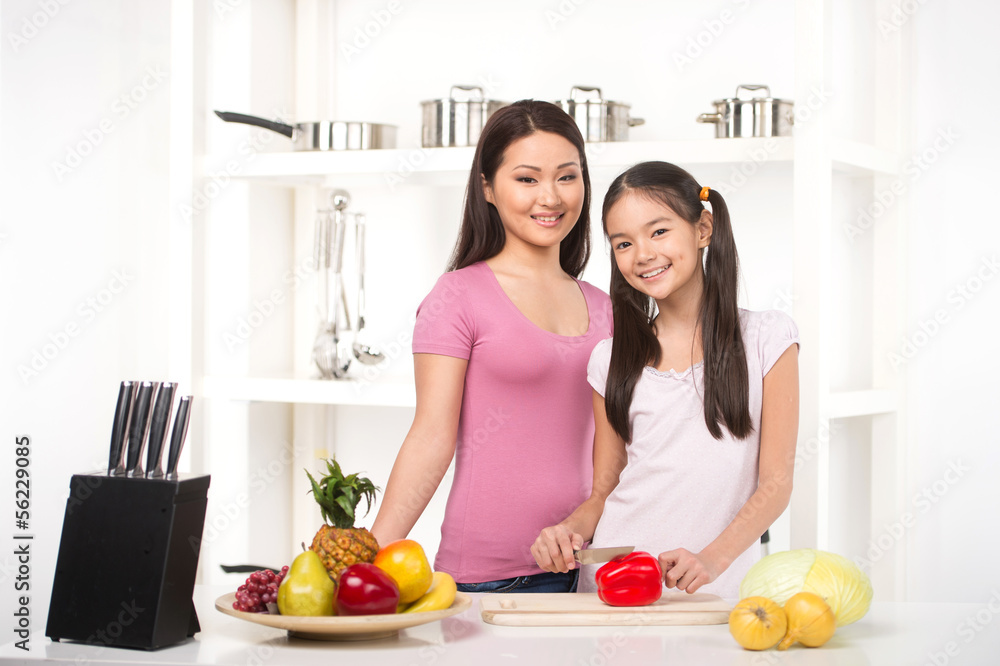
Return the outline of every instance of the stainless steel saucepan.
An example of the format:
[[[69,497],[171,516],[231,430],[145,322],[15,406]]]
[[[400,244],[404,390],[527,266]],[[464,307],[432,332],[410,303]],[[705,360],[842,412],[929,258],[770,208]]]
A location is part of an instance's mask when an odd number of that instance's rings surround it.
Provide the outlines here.
[[[358,150],[396,148],[396,126],[376,123],[345,121],[321,121],[290,124],[239,113],[215,111],[216,115],[226,122],[238,123],[256,126],[276,132],[293,140],[293,151]]]
[[[495,112],[510,103],[494,100],[486,100],[481,86],[456,85],[451,88],[448,98],[431,100],[422,102],[422,147],[475,146],[488,119]]]
[[[697,121],[701,123],[715,124],[716,138],[753,137],[774,137],[791,136],[794,118],[792,101],[771,97],[769,87],[765,85],[744,85],[737,86],[735,97],[713,101],[716,108],[715,113],[703,113],[698,116]],[[749,99],[740,97],[740,90],[752,91],[765,90],[765,96],[755,95]]]
[[[573,117],[587,142],[622,141],[628,140],[630,127],[644,124],[644,119],[630,117],[630,105],[603,99],[600,87],[574,86],[571,91],[569,100],[558,100],[554,103]]]

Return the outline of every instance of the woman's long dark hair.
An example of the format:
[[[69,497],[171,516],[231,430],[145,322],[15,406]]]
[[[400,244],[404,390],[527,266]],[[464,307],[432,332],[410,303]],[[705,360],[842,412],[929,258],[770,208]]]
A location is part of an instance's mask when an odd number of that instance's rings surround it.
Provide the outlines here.
[[[447,271],[459,269],[494,256],[501,251],[505,243],[505,231],[496,207],[486,200],[482,184],[482,178],[492,185],[507,148],[515,141],[536,132],[549,132],[564,137],[579,150],[581,172],[585,190],[581,214],[573,228],[560,245],[560,263],[563,270],[573,277],[580,277],[589,258],[591,245],[590,230],[590,214],[591,188],[583,137],[574,119],[553,103],[533,100],[522,100],[496,111],[484,126],[476,150],[466,189],[465,208],[458,238]]]
[[[712,207],[713,230],[709,247],[705,249],[703,294],[699,318],[704,358],[704,418],[709,431],[716,440],[723,436],[722,424],[738,439],[746,438],[753,430],[749,409],[748,373],[738,311],[737,298],[739,264],[727,206],[721,194],[711,189],[708,200]],[[613,308],[614,332],[605,400],[607,417],[614,430],[627,442],[632,441],[629,413],[635,386],[646,365],[656,365],[660,359],[660,346],[651,323],[654,315],[654,303],[650,297],[632,287],[623,276],[612,252],[610,289]],[[687,171],[666,162],[646,162],[631,167],[613,181],[605,198],[602,213],[603,229],[607,238],[607,218],[612,207],[626,195],[639,195],[665,205],[691,224],[696,224],[705,209],[699,197],[702,188]]]

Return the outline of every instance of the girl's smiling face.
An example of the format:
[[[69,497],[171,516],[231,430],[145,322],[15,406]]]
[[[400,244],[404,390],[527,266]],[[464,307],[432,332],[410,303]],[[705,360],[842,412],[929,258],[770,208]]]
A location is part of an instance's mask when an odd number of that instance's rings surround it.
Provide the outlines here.
[[[617,267],[627,282],[634,288],[659,302],[680,297],[700,297],[703,281],[701,250],[709,245],[712,231],[712,219],[709,211],[704,211],[695,225],[679,216],[672,208],[638,191],[633,191],[626,194],[613,205],[606,218],[606,228]]]
[[[504,157],[491,183],[483,182],[486,200],[495,206],[502,220],[508,244],[514,242],[543,247],[558,246],[573,228],[581,214],[585,192],[579,152],[572,143],[558,134],[539,131],[512,142],[504,153]]]

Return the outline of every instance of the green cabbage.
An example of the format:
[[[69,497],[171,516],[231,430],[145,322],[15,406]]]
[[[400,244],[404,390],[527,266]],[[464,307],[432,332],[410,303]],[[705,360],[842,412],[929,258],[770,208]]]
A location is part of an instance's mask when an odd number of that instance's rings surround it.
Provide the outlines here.
[[[754,564],[743,579],[740,586],[740,599],[752,596],[763,596],[782,606],[794,594],[804,591],[818,594],[828,603],[835,615],[838,626],[848,625],[862,618],[870,608],[873,592],[869,577],[847,558],[833,553],[812,549],[799,549],[771,554]]]

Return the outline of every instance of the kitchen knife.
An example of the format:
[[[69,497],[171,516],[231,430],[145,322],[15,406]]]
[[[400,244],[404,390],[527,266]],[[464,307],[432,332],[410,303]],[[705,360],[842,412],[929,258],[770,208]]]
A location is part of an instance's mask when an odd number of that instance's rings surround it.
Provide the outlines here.
[[[620,555],[624,555],[633,552],[634,546],[616,547],[596,548],[581,550],[574,550],[574,559],[581,564],[591,564],[607,562]]]
[[[190,416],[190,411],[192,396],[181,396],[173,425],[168,455],[166,473],[167,477],[172,478],[177,478],[177,467],[183,446],[185,442]]]
[[[125,380],[121,382],[114,418],[111,436],[108,469],[108,475],[124,475],[124,468],[122,461],[125,442],[128,433],[132,402],[134,395],[134,382]]]
[[[161,459],[172,410],[176,386],[175,382],[164,382],[159,389],[152,413],[149,431],[146,465],[146,476],[154,478],[165,476],[161,464]]]
[[[137,394],[133,404],[131,421],[129,431],[125,465],[125,471],[128,476],[142,476],[141,455],[145,445],[149,426],[149,418],[155,393],[159,382],[143,382],[139,385]]]

